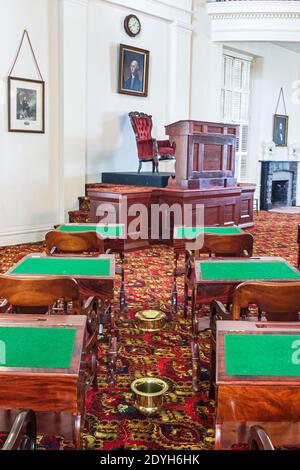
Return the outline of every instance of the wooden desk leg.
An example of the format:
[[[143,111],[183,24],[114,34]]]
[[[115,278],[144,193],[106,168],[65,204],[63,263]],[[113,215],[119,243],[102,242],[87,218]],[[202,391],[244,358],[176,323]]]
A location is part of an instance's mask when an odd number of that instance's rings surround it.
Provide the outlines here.
[[[192,293],[192,303],[191,307],[192,319],[192,333],[194,336],[198,336],[199,331],[198,324],[197,305],[196,298],[197,294],[196,291],[196,287],[194,287]]]
[[[187,275],[187,268],[189,257],[187,253],[185,255],[185,268],[184,287],[184,318],[187,318],[188,314],[188,307],[189,295],[189,291]]]
[[[222,441],[222,424],[216,421],[215,430],[215,450],[221,450],[222,448],[221,439]]]
[[[109,341],[108,362],[108,384],[113,386],[116,382],[116,371],[117,353],[118,343],[117,338],[115,335],[111,336]]]
[[[177,271],[179,255],[180,254],[176,253],[174,255],[174,263],[173,280],[172,299],[172,310],[173,314],[176,314],[177,312],[178,300],[177,281]]]
[[[121,266],[121,276],[120,295],[120,312],[123,313],[126,305],[126,301],[125,282],[125,271],[124,267],[125,263],[125,257],[124,252],[121,252],[120,254]]]
[[[74,421],[73,434],[73,439],[75,448],[78,450],[82,448],[81,433],[81,427],[82,417],[81,413],[76,413],[78,414],[73,414]]]
[[[97,341],[93,348],[91,361],[92,369],[92,375],[93,379],[92,381],[93,389],[94,391],[98,391],[97,369],[98,367],[98,341]]]
[[[200,375],[201,371],[200,366],[200,352],[199,345],[194,339],[191,344],[192,356],[192,381],[193,389],[195,392],[199,392],[200,388]]]

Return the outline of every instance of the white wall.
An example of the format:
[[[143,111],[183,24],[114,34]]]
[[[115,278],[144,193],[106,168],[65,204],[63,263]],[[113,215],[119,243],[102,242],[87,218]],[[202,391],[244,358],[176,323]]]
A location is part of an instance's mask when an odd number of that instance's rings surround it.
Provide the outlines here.
[[[287,110],[289,117],[289,142],[300,142],[299,136],[300,122],[300,105],[292,101],[293,89],[293,82],[300,79],[300,55],[294,52],[275,44],[264,42],[259,43],[235,42],[225,44],[210,41],[210,21],[206,13],[206,8],[201,0],[195,0],[194,30],[192,52],[191,119],[221,121],[220,95],[222,80],[222,59],[223,47],[229,47],[234,50],[252,55],[254,58],[251,106],[251,124],[249,132],[248,182],[257,184],[256,194],[259,198],[260,186],[260,175],[261,167],[258,162],[262,157],[262,141],[272,141],[273,135],[273,117],[280,89],[284,88]],[[276,148],[275,159],[286,158],[287,148]],[[297,202],[300,205],[300,173],[299,175]],[[284,113],[282,107],[277,112]]]
[[[50,152],[51,131],[49,117],[49,88],[50,84],[49,67],[49,21],[48,0],[0,0],[0,41],[1,45],[0,66],[0,152],[1,159],[0,170],[0,245],[36,239],[44,230],[57,221],[58,205],[58,161]],[[7,122],[7,78],[18,48],[22,33],[25,27],[29,32],[44,79],[47,83],[46,90],[46,134],[40,134],[9,133]],[[31,78],[39,78],[29,53],[27,43],[14,72],[15,76]]]
[[[127,116],[128,111],[137,110],[153,114],[154,120],[153,136],[164,138],[164,125],[179,119],[220,120],[220,99],[223,44],[210,42],[210,24],[203,0],[0,0],[0,40],[2,45],[0,57],[0,245],[39,240],[53,224],[67,220],[67,211],[77,208],[77,196],[84,194],[85,181],[100,181],[102,171],[135,171],[137,167],[137,155],[134,135]],[[292,102],[292,82],[300,78],[300,55],[271,43],[234,43],[226,45],[256,56],[255,63],[251,115],[248,181],[260,184],[261,141],[272,139],[273,116],[280,87],[284,87],[289,117],[289,142],[299,141],[298,132],[300,125],[300,106]],[[46,84],[46,131],[44,135],[7,133],[7,75],[13,62],[24,27],[28,29]],[[120,42],[147,49],[151,52],[150,68],[149,95],[146,99],[117,94],[118,48]],[[142,21],[142,34],[134,39],[130,38],[124,33],[123,20],[130,13],[136,13]],[[36,72],[26,47],[14,74],[36,78]],[[300,183],[298,200],[300,204]]]
[[[257,198],[260,194],[260,184],[261,166],[259,162],[262,158],[262,142],[273,140],[273,119],[280,90],[283,86],[287,111],[289,118],[289,124],[288,143],[300,142],[299,136],[300,122],[300,104],[295,102],[293,98],[294,91],[293,86],[294,81],[299,80],[300,76],[300,55],[295,52],[286,49],[280,46],[269,43],[232,43],[228,45],[240,51],[246,52],[254,56],[253,71],[252,95],[250,113],[249,146],[248,166],[247,177],[249,182],[255,182],[257,185]],[[277,147],[274,154],[274,159],[287,159],[288,148]],[[278,114],[285,114],[284,108],[281,100]],[[300,185],[298,184],[297,204],[300,204]]]
[[[220,121],[221,117],[220,112],[222,77],[222,61],[223,45],[219,43],[211,42],[210,37],[210,20],[206,11],[206,4],[199,0],[195,1],[194,19],[193,23],[194,27],[192,46],[192,72],[191,95],[191,109],[190,118],[195,120]]]
[[[87,178],[89,182],[99,181],[103,171],[137,171],[138,162],[135,140],[128,116],[129,111],[139,111],[154,115],[153,137],[165,138],[164,126],[177,119],[189,118],[190,80],[190,48],[191,32],[189,23],[191,0],[182,0],[163,2],[138,0],[129,0],[121,1],[90,0],[88,11],[88,52],[87,71],[88,75],[87,96]],[[120,43],[150,50],[149,95],[145,98],[117,94],[119,50]],[[126,16],[134,11],[142,22],[142,33],[136,38],[130,38],[124,31],[123,23]],[[143,164],[143,169],[149,172],[151,164]]]

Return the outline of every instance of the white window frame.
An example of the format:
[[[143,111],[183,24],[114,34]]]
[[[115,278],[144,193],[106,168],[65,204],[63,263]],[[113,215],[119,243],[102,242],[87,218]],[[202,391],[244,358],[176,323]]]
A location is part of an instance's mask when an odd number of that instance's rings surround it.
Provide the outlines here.
[[[222,89],[221,114],[223,122],[230,122],[234,124],[240,125],[240,136],[238,140],[238,146],[236,150],[236,176],[238,180],[242,182],[247,180],[248,166],[249,144],[250,114],[250,109],[252,86],[252,74],[254,57],[231,51],[224,48],[222,58],[223,62],[222,67],[222,71],[223,75],[222,80]],[[230,58],[233,60],[239,60],[243,62],[247,62],[250,64],[249,75],[249,86],[247,89],[239,88],[235,88],[226,83],[226,71],[225,67],[226,63],[226,57]],[[241,114],[238,119],[233,119],[232,100],[231,101],[230,115],[229,116],[225,114],[225,96],[229,93],[236,93],[240,94],[240,104],[239,109],[241,113],[242,96],[248,96],[248,112],[247,110],[248,118],[246,119],[241,119]],[[248,132],[247,141],[247,148],[245,152],[242,147],[243,139],[243,133],[247,131]]]

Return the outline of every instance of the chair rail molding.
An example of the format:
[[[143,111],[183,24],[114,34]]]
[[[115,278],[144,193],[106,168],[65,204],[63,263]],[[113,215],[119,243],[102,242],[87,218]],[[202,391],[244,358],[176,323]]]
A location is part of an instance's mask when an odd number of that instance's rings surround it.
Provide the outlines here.
[[[31,243],[43,241],[47,232],[53,229],[53,225],[36,225],[20,227],[12,227],[0,232],[0,246],[8,246],[27,243]]]
[[[297,0],[235,0],[233,1],[216,1],[207,2],[206,8],[211,21],[211,39],[214,41],[300,41],[300,2]]]

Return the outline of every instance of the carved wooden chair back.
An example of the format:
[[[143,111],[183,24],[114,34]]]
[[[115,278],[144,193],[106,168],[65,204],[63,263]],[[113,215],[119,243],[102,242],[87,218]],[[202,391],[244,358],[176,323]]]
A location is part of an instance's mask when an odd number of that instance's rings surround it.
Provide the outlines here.
[[[46,250],[47,254],[65,254],[67,253],[74,254],[91,253],[104,254],[104,240],[99,237],[96,232],[63,232],[58,230],[54,230],[47,233],[45,238],[46,246]]]
[[[65,303],[72,302],[72,308],[75,314],[79,314],[81,310],[79,287],[76,280],[69,278],[49,276],[26,276],[0,275],[0,298],[6,299],[7,303],[12,306],[14,312],[19,313],[45,313],[45,309],[49,311],[52,306],[60,299]]]
[[[200,256],[205,253],[211,256],[221,257],[251,257],[253,253],[253,236],[247,233],[233,234],[217,234],[207,233],[204,237],[204,243],[202,248],[195,251],[195,257]]]
[[[233,296],[232,311],[232,319],[236,320],[240,319],[244,309],[247,309],[250,304],[255,304],[261,311],[265,313],[267,320],[274,321],[299,321],[298,312],[300,312],[300,281],[278,282],[252,281],[248,281],[241,284],[236,288]]]

